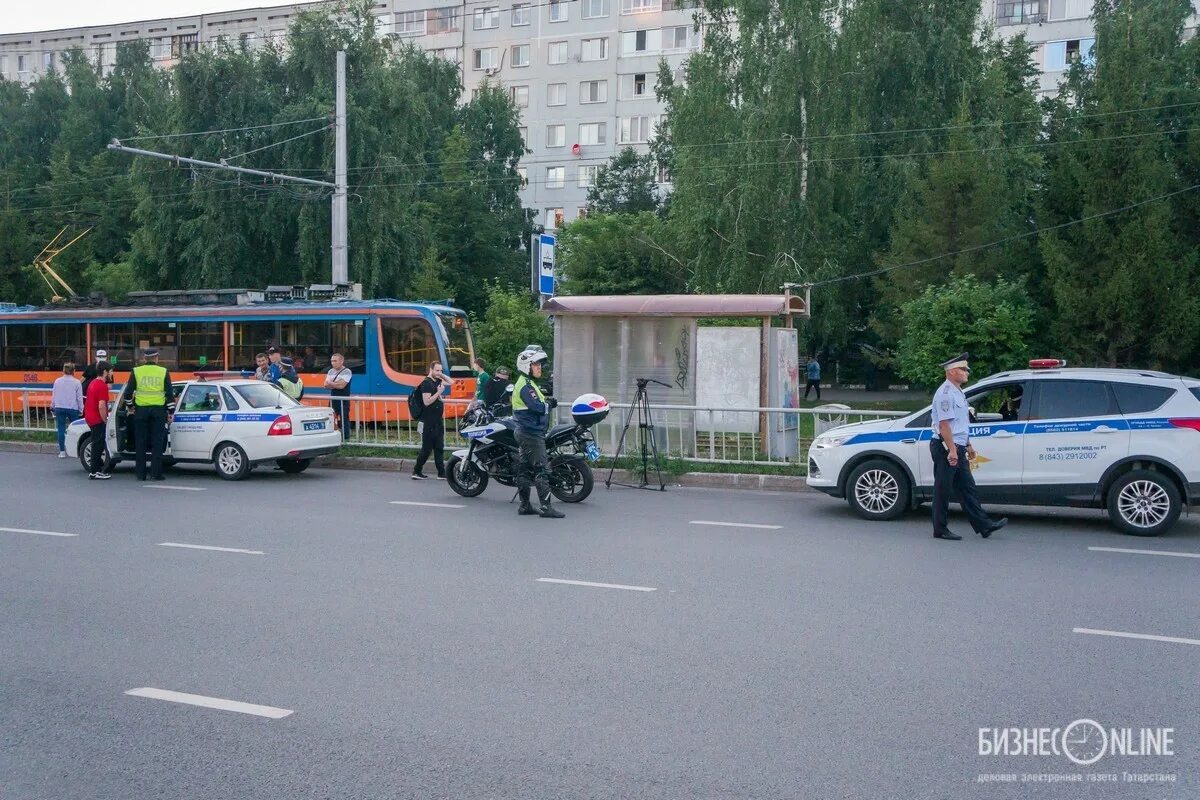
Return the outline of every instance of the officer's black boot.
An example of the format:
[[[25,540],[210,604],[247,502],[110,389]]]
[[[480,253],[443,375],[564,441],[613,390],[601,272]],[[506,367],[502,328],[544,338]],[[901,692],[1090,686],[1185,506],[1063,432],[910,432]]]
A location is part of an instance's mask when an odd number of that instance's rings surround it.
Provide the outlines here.
[[[540,505],[538,515],[543,518],[565,518],[563,513],[553,508],[550,501],[551,495],[548,484],[539,480],[538,490]]]
[[[530,488],[519,488],[520,504],[518,510],[518,515],[533,515],[538,513],[532,506],[530,502]]]

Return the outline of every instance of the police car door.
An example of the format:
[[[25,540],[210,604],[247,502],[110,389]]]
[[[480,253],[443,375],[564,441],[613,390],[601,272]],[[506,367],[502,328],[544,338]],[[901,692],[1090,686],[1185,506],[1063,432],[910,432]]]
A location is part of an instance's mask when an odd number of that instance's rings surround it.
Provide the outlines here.
[[[1026,385],[1023,381],[1009,381],[966,390],[966,394],[970,412],[970,440],[978,458],[970,466],[982,500],[995,502],[1018,502],[1022,491],[1024,433],[1027,418]]]
[[[1088,501],[1094,496],[1100,479],[1108,466],[1128,454],[1130,438],[1128,423],[1121,414],[1111,387],[1108,381],[1047,377],[1031,382],[1035,394],[1027,427],[1024,454],[1024,482],[1026,496],[1036,500],[1043,499]]]
[[[187,386],[179,399],[170,430],[172,454],[176,459],[190,459],[209,460],[224,422],[224,409],[219,385],[197,382]]]

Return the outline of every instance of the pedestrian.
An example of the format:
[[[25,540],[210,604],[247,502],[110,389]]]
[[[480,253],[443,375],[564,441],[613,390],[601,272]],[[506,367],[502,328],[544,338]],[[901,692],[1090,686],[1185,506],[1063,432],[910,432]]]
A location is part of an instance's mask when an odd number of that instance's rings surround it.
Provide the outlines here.
[[[254,379],[270,382],[272,380],[270,372],[270,360],[266,352],[261,352],[255,355],[256,368],[254,374]]]
[[[267,351],[269,361],[268,366],[268,380],[273,381],[278,381],[283,373],[284,369],[282,363],[283,354],[276,346],[270,346]]]
[[[412,480],[423,480],[427,478],[421,471],[431,454],[434,459],[438,479],[444,479],[444,404],[441,398],[442,389],[452,386],[452,381],[444,375],[442,363],[435,361],[430,364],[427,376],[415,390],[421,394],[422,410],[417,423],[418,431],[421,436],[421,448],[413,467]]]
[[[73,363],[67,362],[62,366],[63,374],[53,382],[51,405],[56,423],[59,458],[66,458],[65,445],[65,437],[67,426],[80,418],[83,410],[83,394],[80,381],[74,376],[75,368]]]
[[[134,368],[129,377],[130,394],[133,398],[134,412],[135,470],[138,481],[147,481],[147,452],[150,457],[149,480],[163,481],[163,456],[167,440],[168,412],[172,397],[171,378],[166,368],[158,364],[159,351],[154,348],[143,350],[144,363]]]
[[[821,367],[817,357],[814,355],[809,361],[806,368],[806,374],[807,378],[806,383],[804,399],[808,400],[810,390],[815,389],[817,400],[821,401],[821,388],[820,384],[821,372]]]
[[[557,406],[557,399],[546,396],[537,382],[543,375],[543,363],[548,355],[542,350],[527,349],[517,357],[517,368],[520,373],[513,392],[512,403],[517,430],[516,435],[519,446],[519,460],[517,478],[520,501],[518,515],[537,514],[544,518],[564,518],[564,514],[551,506],[545,438],[548,426],[549,412]],[[530,502],[531,486],[536,486],[540,503],[539,509],[535,511]]]
[[[471,363],[477,382],[475,395],[475,399],[482,403],[483,399],[484,389],[491,376],[486,369],[486,362],[481,358],[476,357]]]
[[[349,413],[350,401],[346,399],[335,399],[349,397],[351,393],[352,372],[344,366],[344,357],[341,353],[335,352],[330,356],[330,367],[325,378],[324,385],[329,391],[332,398],[331,404],[341,429],[343,441],[350,439],[350,417]]]
[[[963,538],[949,531],[947,522],[949,502],[952,494],[956,495],[974,530],[985,539],[1007,524],[1007,518],[991,519],[985,512],[976,496],[976,485],[970,470],[970,461],[975,460],[975,452],[969,438],[969,406],[961,388],[969,378],[968,354],[964,352],[942,364],[946,379],[934,395],[931,415],[932,437],[930,447],[934,465],[933,534],[936,539],[957,540]]]
[[[105,470],[107,459],[107,424],[109,409],[109,390],[113,377],[113,367],[105,362],[98,362],[94,367],[96,375],[90,383],[85,397],[84,410],[84,418],[89,427],[90,439],[89,480],[107,480],[112,476]]]
[[[510,386],[510,373],[508,367],[502,365],[497,368],[494,376],[484,385],[481,401],[484,407],[490,411],[498,405],[503,406],[509,406],[508,390]],[[498,412],[497,416],[506,415]]]

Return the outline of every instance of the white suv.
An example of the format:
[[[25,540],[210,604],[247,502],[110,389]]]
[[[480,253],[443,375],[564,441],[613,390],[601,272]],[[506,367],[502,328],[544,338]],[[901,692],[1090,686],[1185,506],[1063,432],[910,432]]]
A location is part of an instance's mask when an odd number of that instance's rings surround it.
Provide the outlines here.
[[[1200,500],[1200,380],[1151,371],[1106,369],[1065,369],[1061,361],[1030,361],[1031,369],[999,373],[964,389],[973,416],[969,435],[979,457],[972,470],[981,501],[1000,504],[1077,506],[1107,509],[1112,523],[1127,534],[1158,536],[1174,524],[1184,505]],[[933,463],[930,451],[930,408],[906,417],[842,426],[819,435],[809,449],[807,485],[835,497],[845,497],[856,512],[867,519],[892,519],[932,498]]]

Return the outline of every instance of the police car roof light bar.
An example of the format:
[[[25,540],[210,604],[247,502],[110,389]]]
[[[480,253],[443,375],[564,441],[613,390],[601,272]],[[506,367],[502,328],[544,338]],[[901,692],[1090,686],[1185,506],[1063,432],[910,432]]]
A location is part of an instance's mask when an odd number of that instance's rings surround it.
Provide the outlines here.
[[[1066,360],[1049,358],[1042,358],[1040,359],[1031,359],[1028,363],[1029,369],[1050,369],[1065,368],[1067,364]]]

